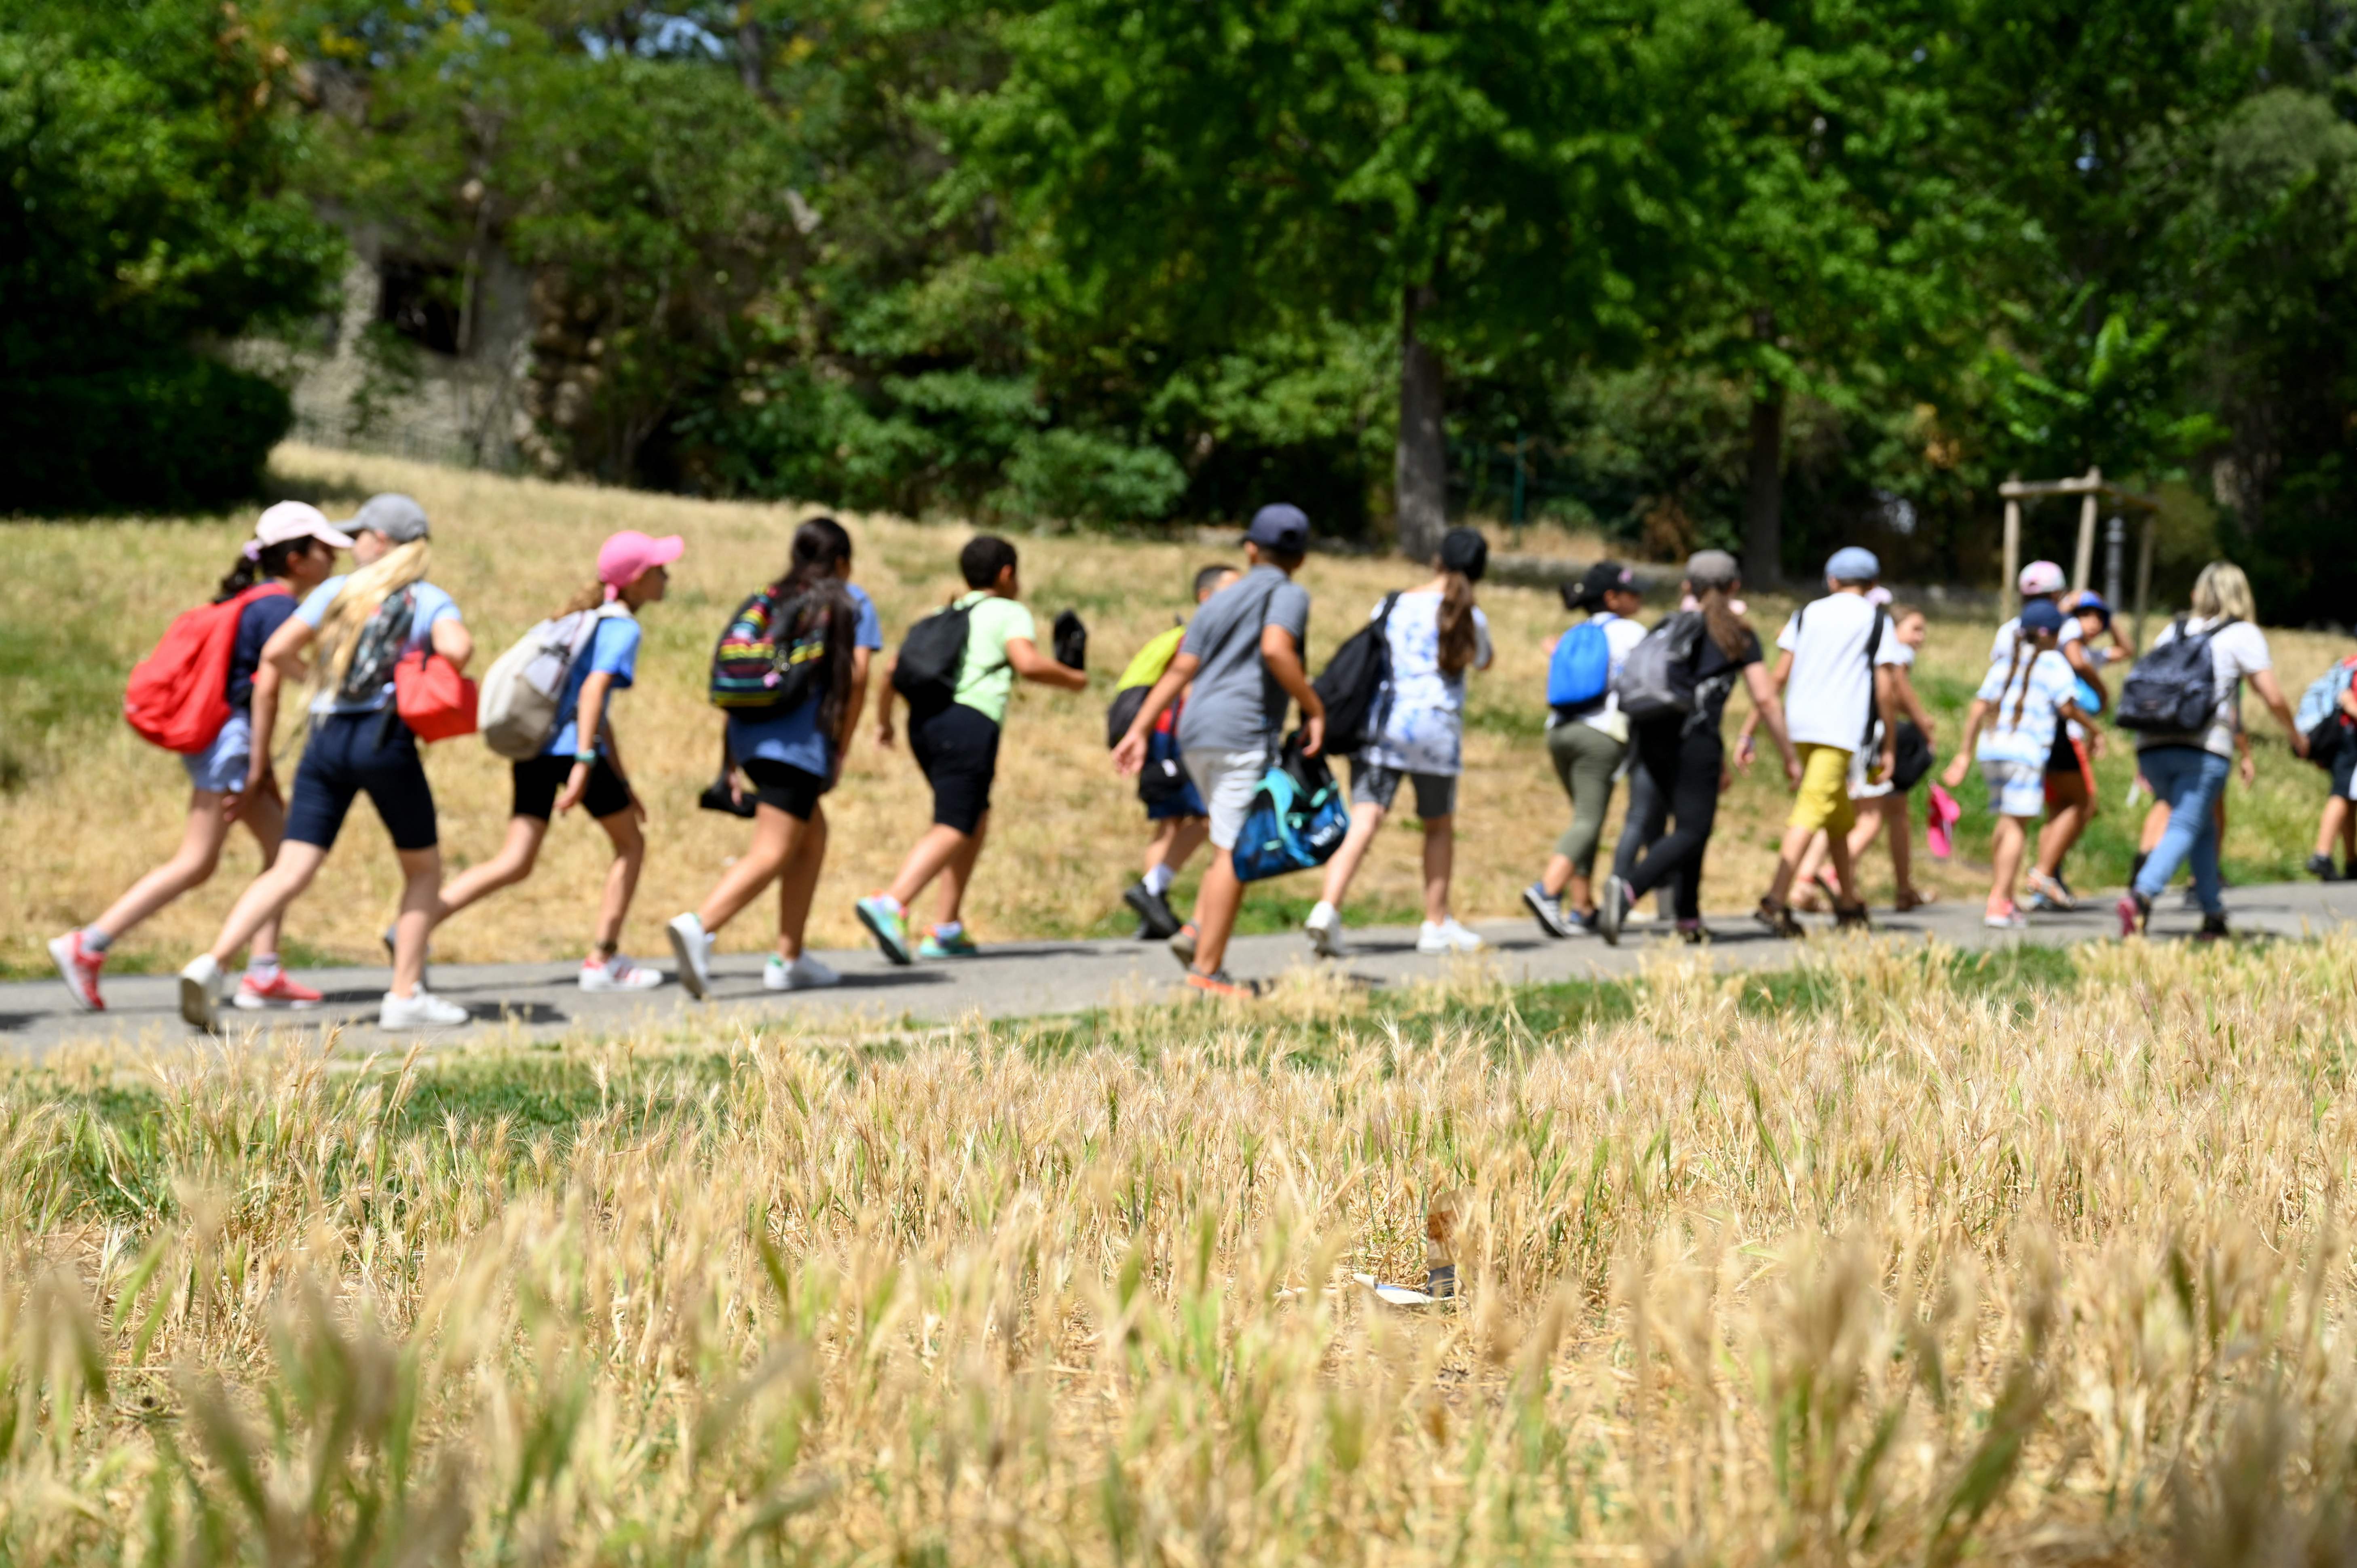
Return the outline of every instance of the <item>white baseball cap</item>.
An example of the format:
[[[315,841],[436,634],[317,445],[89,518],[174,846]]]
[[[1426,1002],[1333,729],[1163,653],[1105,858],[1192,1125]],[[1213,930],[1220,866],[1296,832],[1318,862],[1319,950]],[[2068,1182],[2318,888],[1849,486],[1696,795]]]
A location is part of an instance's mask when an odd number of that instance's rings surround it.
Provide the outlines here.
[[[307,503],[289,500],[274,504],[262,513],[255,526],[255,542],[265,548],[306,537],[316,538],[337,549],[350,548],[354,542],[348,534],[336,529],[318,509]]]
[[[2018,581],[2020,593],[2028,596],[2039,596],[2061,592],[2066,585],[2066,577],[2061,567],[2055,562],[2041,560],[2029,563],[2020,570]]]

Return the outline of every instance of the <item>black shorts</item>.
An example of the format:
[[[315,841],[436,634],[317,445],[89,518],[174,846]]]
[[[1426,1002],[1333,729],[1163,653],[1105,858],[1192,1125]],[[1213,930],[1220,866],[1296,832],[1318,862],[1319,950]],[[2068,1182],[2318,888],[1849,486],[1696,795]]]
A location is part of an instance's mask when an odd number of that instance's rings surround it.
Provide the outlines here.
[[[2344,800],[2357,799],[2357,736],[2351,735],[2344,725],[2341,733],[2338,746],[2330,755],[2330,794]]]
[[[412,732],[388,712],[326,715],[316,719],[291,788],[285,835],[287,841],[331,848],[357,794],[366,791],[398,850],[417,851],[435,848],[438,842],[435,804]]]
[[[977,710],[955,703],[927,714],[912,717],[908,730],[910,750],[934,793],[933,822],[971,835],[989,808],[1000,736],[1000,725]]]
[[[827,788],[826,780],[803,769],[773,760],[754,757],[739,764],[756,801],[805,822],[810,820]]]
[[[551,819],[555,800],[569,779],[575,759],[571,755],[551,754],[512,762],[512,815],[546,822]],[[629,810],[633,798],[628,786],[601,752],[590,770],[582,803],[591,819],[602,819]]]
[[[2079,754],[2069,733],[2068,725],[2059,721],[2045,768],[2045,773],[2078,775],[2082,770]]]

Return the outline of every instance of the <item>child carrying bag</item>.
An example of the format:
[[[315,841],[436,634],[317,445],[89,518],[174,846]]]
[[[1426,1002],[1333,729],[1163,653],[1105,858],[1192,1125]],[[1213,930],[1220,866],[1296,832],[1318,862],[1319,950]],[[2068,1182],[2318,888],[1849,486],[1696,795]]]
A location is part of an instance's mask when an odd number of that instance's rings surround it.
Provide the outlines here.
[[[478,682],[462,675],[455,665],[428,647],[405,652],[393,667],[394,713],[419,740],[429,743],[476,732],[479,700]]]
[[[1351,819],[1340,789],[1322,757],[1303,756],[1298,731],[1286,737],[1276,762],[1265,772],[1231,855],[1237,879],[1248,883],[1315,867],[1330,859],[1347,834]]]

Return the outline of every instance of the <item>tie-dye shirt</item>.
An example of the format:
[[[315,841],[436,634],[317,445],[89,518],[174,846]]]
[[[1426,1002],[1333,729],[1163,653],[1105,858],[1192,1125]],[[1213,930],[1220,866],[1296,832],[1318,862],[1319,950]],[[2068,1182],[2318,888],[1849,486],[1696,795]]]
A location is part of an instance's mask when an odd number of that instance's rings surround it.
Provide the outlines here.
[[[1401,771],[1455,777],[1462,770],[1461,744],[1465,671],[1450,676],[1440,668],[1438,625],[1441,596],[1437,590],[1400,594],[1386,628],[1391,663],[1391,683],[1383,700],[1381,731],[1361,755],[1364,760]],[[1477,607],[1473,611],[1478,640],[1472,667],[1486,667],[1493,655],[1486,618]],[[1369,618],[1382,615],[1380,603]]]

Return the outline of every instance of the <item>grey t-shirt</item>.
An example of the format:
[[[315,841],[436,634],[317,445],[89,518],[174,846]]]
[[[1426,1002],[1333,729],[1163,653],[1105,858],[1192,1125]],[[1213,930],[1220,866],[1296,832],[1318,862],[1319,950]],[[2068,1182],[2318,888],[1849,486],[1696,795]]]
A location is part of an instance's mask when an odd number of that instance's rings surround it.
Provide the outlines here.
[[[1272,746],[1286,714],[1287,696],[1261,657],[1260,641],[1264,628],[1277,625],[1292,634],[1297,651],[1305,648],[1310,603],[1308,592],[1275,567],[1264,563],[1200,605],[1189,627],[1180,650],[1201,661],[1178,724],[1178,740],[1182,750],[1243,752]]]

